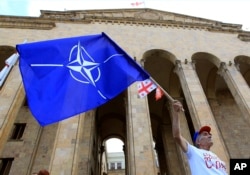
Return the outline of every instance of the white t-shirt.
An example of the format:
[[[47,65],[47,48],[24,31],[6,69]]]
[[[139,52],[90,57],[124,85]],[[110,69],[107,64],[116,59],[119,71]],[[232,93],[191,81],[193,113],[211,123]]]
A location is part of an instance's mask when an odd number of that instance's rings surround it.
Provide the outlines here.
[[[193,175],[227,175],[226,167],[225,163],[218,158],[215,154],[210,151],[205,150],[203,149],[199,149],[192,145],[191,146],[188,142],[188,149],[186,153],[190,167],[192,174]]]

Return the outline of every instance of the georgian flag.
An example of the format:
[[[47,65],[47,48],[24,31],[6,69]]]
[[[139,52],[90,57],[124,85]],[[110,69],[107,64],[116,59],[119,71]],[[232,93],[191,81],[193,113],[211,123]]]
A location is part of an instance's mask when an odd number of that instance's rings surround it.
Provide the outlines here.
[[[143,2],[145,1],[140,1],[142,2],[134,2],[130,4],[133,6],[139,6],[145,3]]]
[[[144,97],[152,91],[158,87],[149,79],[145,79],[147,80],[142,81],[137,84],[138,90],[138,95],[141,99],[142,98]]]

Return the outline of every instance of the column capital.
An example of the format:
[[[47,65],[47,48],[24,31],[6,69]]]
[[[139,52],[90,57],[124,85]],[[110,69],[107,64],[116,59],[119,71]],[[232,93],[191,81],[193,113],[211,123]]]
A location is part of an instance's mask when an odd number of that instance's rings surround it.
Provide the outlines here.
[[[179,59],[175,60],[175,65],[180,66],[181,66],[181,60],[177,60]]]
[[[235,63],[235,67],[239,72],[240,70],[240,64],[239,63]]]
[[[175,65],[174,72],[178,74],[179,70],[182,69],[181,61],[179,60],[175,60]]]
[[[226,71],[228,70],[227,66],[225,62],[221,62],[220,65],[220,66],[217,73],[221,76],[223,76]]]
[[[195,70],[196,68],[196,60],[192,60],[192,65]]]

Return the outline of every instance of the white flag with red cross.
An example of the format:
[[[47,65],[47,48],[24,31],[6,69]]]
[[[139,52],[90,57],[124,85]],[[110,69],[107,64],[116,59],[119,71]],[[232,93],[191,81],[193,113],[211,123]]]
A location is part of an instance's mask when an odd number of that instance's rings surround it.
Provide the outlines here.
[[[137,84],[138,94],[140,98],[143,98],[144,97],[152,91],[158,87],[149,79],[145,79],[147,80],[142,81]]]

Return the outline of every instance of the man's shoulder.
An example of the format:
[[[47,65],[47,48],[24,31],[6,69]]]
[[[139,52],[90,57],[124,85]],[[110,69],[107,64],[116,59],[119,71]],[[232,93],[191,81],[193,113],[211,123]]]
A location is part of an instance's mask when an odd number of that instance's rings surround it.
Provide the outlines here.
[[[198,148],[188,142],[187,141],[188,146],[188,150],[191,149],[198,149]]]
[[[203,149],[198,148],[195,146],[189,143],[188,142],[188,147],[187,154],[190,154],[188,155],[193,154],[201,154],[210,152],[212,151],[208,151]]]

